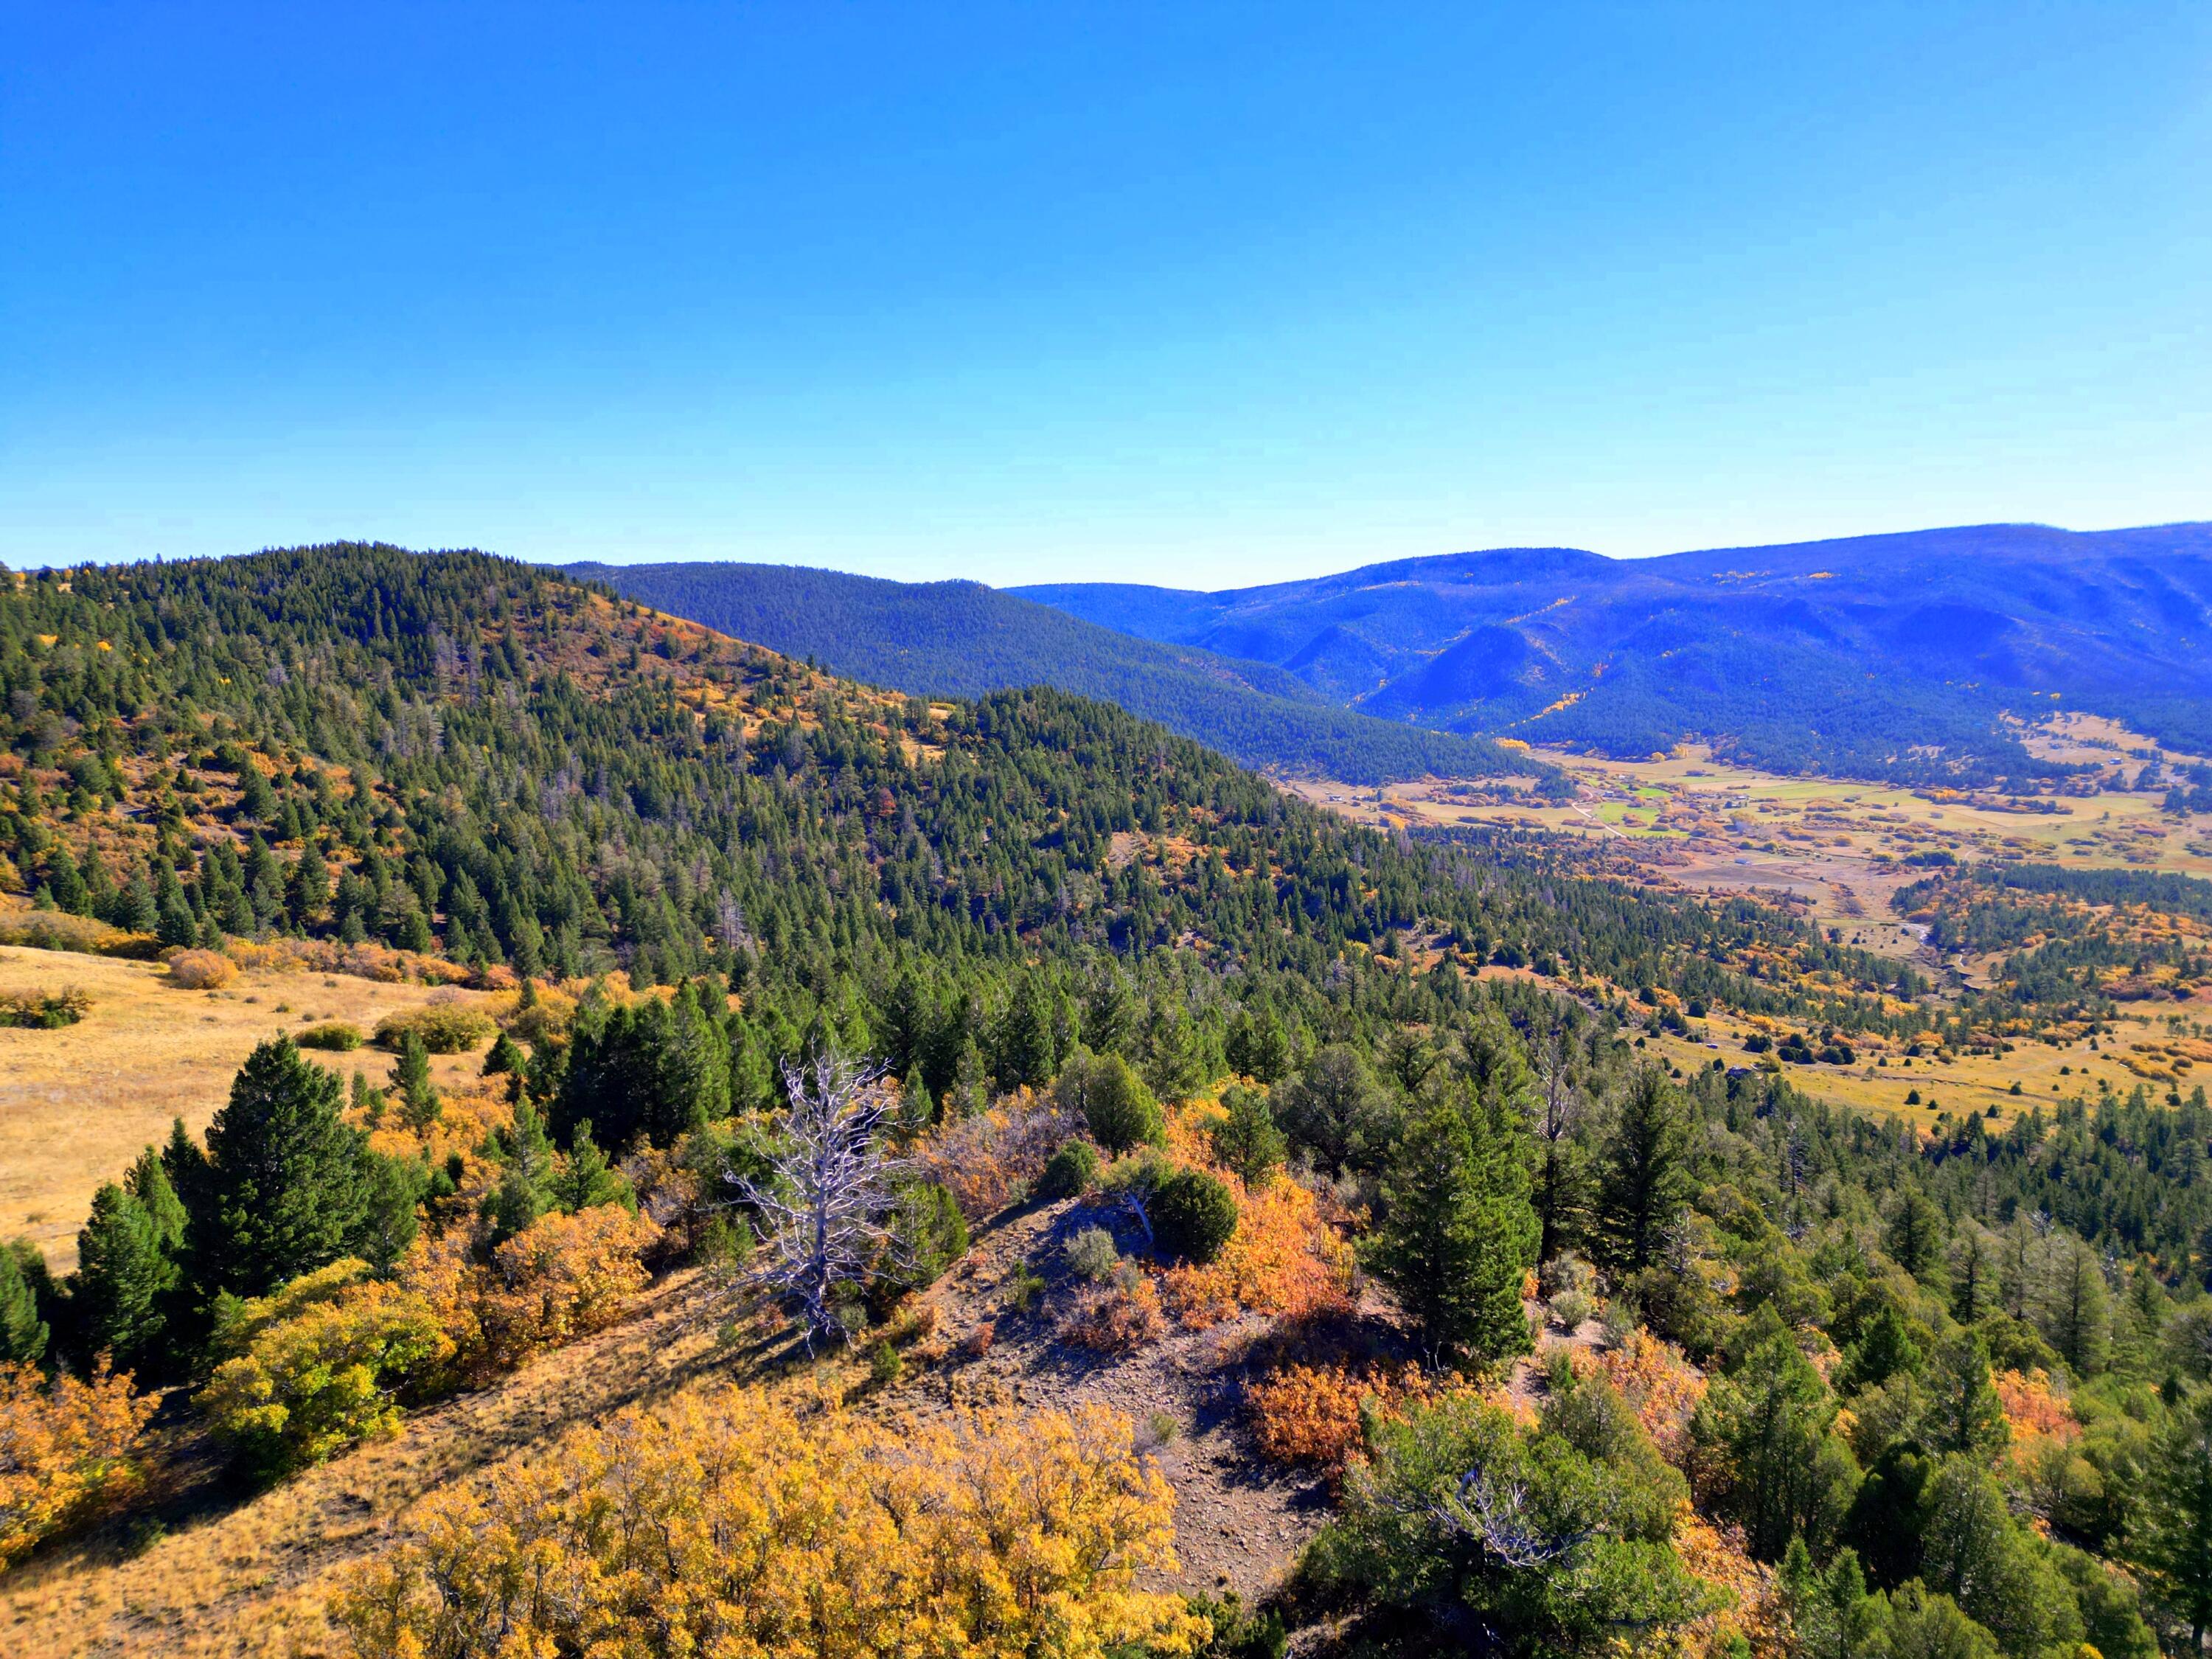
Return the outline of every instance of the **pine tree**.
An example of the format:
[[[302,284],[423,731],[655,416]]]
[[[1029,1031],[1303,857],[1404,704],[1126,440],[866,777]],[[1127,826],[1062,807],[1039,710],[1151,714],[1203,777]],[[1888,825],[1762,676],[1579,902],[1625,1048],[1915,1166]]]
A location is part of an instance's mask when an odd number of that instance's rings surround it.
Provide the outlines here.
[[[1917,1281],[1939,1289],[1943,1279],[1945,1231],[1942,1212],[1917,1186],[1907,1186],[1897,1194],[1885,1229],[1884,1248],[1894,1261]]]
[[[27,1267],[26,1255],[36,1249],[23,1241],[0,1246],[0,1362],[35,1363],[44,1356],[51,1333],[39,1306],[39,1280]],[[40,1259],[34,1273],[43,1277],[44,1263]]]
[[[1232,1085],[1221,1097],[1225,1115],[1210,1125],[1209,1137],[1216,1160],[1237,1173],[1249,1188],[1257,1190],[1266,1186],[1283,1163],[1287,1151],[1286,1139],[1273,1121],[1266,1097],[1253,1089]]]
[[[560,1161],[550,1183],[550,1196],[561,1209],[571,1212],[609,1203],[619,1203],[635,1210],[635,1196],[629,1181],[611,1165],[603,1150],[593,1140],[589,1120],[578,1123],[568,1155]]]
[[[185,1243],[187,1214],[159,1152],[149,1145],[133,1165],[126,1182],[130,1191],[146,1212],[162,1249],[173,1257],[180,1256]]]
[[[1431,1352],[1454,1365],[1477,1370],[1528,1349],[1531,1335],[1521,1297],[1525,1274],[1534,1264],[1540,1229],[1528,1195],[1525,1168],[1508,1123],[1468,1098],[1463,1085],[1449,1085],[1413,1112],[1384,1189],[1385,1216],[1371,1253],[1372,1266],[1419,1325]]]
[[[418,1133],[440,1119],[443,1105],[438,1091],[432,1083],[427,1047],[419,1034],[410,1030],[402,1033],[391,1085],[399,1095],[404,1121]]]
[[[340,1119],[343,1087],[334,1074],[304,1060],[290,1039],[280,1036],[257,1046],[234,1079],[228,1100],[208,1130],[204,1188],[197,1200],[189,1182],[176,1183],[188,1210],[190,1258],[203,1297],[224,1290],[242,1297],[258,1297],[349,1252],[366,1222],[364,1137]]]
[[[2171,1413],[2156,1443],[2156,1480],[2145,1482],[2138,1495],[2137,1518],[2129,1535],[2134,1558],[2175,1613],[2191,1627],[2191,1652],[2201,1652],[2212,1626],[2212,1394],[2200,1394]]]
[[[1987,1346],[1980,1337],[1963,1333],[1938,1345],[1928,1382],[1929,1397],[1922,1433],[1935,1451],[1984,1455],[2002,1449],[2009,1441],[2009,1428],[1991,1378]]]
[[[160,1364],[170,1297],[179,1281],[178,1266],[165,1249],[156,1222],[129,1189],[111,1183],[101,1186],[94,1197],[89,1218],[78,1235],[79,1266],[70,1280],[70,1297],[77,1340],[86,1358],[108,1352],[118,1369],[149,1373]]]
[[[1687,1164],[1690,1129],[1686,1102],[1659,1066],[1647,1062],[1635,1075],[1606,1146],[1601,1179],[1600,1212],[1611,1255],[1618,1264],[1631,1271],[1641,1271],[1653,1262],[1663,1236],[1686,1202],[1690,1182]]]

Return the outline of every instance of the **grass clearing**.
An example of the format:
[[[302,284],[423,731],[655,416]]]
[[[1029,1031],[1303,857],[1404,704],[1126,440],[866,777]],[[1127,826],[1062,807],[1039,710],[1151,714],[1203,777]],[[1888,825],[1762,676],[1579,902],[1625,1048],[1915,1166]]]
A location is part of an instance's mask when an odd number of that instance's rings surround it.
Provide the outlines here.
[[[301,971],[240,973],[220,991],[187,991],[173,985],[156,963],[10,946],[0,947],[0,994],[77,987],[91,1002],[80,1023],[55,1030],[0,1029],[0,1238],[30,1237],[58,1270],[74,1266],[76,1235],[100,1183],[117,1177],[144,1145],[165,1140],[174,1116],[199,1133],[226,1099],[233,1076],[256,1043],[270,1036],[337,1020],[371,1030],[386,1014],[427,1005],[436,988]],[[365,1071],[373,1084],[387,1080],[393,1056],[368,1048],[314,1058],[343,1075]],[[434,1059],[433,1077],[443,1085],[475,1074],[482,1061],[472,1054]],[[471,1006],[489,1000],[488,994],[458,992]]]

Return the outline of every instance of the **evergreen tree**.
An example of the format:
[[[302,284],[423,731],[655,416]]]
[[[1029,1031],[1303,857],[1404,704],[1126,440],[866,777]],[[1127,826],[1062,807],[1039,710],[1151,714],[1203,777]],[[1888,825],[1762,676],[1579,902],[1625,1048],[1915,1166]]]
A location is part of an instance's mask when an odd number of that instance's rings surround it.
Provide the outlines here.
[[[1987,1346],[1981,1338],[1968,1333],[1946,1339],[1936,1349],[1929,1378],[1929,1396],[1922,1431],[1931,1449],[1938,1452],[1984,1455],[1999,1450],[2009,1441],[2009,1428],[1991,1378]]]
[[[1686,1102],[1659,1066],[1647,1062],[1636,1072],[1606,1146],[1600,1188],[1600,1213],[1611,1259],[1631,1273],[1652,1265],[1665,1232],[1681,1211],[1690,1184],[1687,1162],[1691,1128]]]
[[[45,1355],[51,1332],[40,1308],[39,1279],[27,1267],[26,1256],[36,1251],[26,1240],[0,1246],[0,1362],[36,1363]],[[38,1259],[35,1273],[42,1278],[45,1270],[43,1258]]]
[[[1698,1410],[1694,1427],[1698,1438],[1725,1455],[1725,1510],[1743,1525],[1747,1547],[1757,1559],[1771,1561],[1782,1557],[1793,1537],[1802,1534],[1817,1553],[1822,1550],[1842,1521],[1858,1478],[1856,1464],[1834,1431],[1838,1406],[1824,1381],[1785,1333],[1778,1332],[1753,1348],[1735,1371],[1714,1381]]]
[[[85,1358],[109,1352],[118,1368],[149,1375],[161,1368],[170,1297],[179,1282],[179,1267],[165,1248],[158,1223],[128,1188],[109,1183],[96,1192],[89,1218],[78,1235],[79,1265],[70,1282],[70,1298],[76,1339]]]
[[[411,1029],[402,1032],[391,1085],[399,1096],[404,1120],[410,1127],[419,1132],[438,1120],[443,1111],[441,1095],[432,1082],[427,1048],[421,1036]]]
[[[125,1186],[147,1214],[162,1250],[172,1256],[180,1255],[184,1245],[186,1213],[158,1151],[148,1145],[133,1164],[125,1179]]]
[[[1284,1162],[1287,1146],[1286,1139],[1274,1121],[1265,1097],[1255,1090],[1233,1085],[1221,1096],[1224,1115],[1209,1126],[1209,1138],[1215,1158],[1237,1174],[1249,1189],[1257,1190],[1267,1185]]]
[[[2171,1413],[2155,1443],[2158,1479],[2147,1482],[2138,1498],[2137,1519],[2130,1536],[2132,1554],[2168,1607],[2191,1631],[2191,1651],[2201,1652],[2212,1626],[2212,1393],[2199,1393]]]
[[[1520,1297],[1525,1275],[1534,1263],[1539,1229],[1528,1200],[1524,1164],[1509,1122],[1469,1099],[1463,1084],[1441,1089],[1410,1119],[1384,1189],[1385,1213],[1370,1257],[1374,1268],[1417,1322],[1431,1352],[1454,1365],[1480,1369],[1528,1349],[1531,1334]]]
[[[569,1213],[605,1204],[618,1203],[635,1210],[636,1200],[630,1182],[612,1166],[603,1150],[593,1140],[589,1120],[579,1122],[566,1158],[559,1159],[549,1187],[555,1204]]]
[[[290,1039],[281,1037],[258,1044],[234,1079],[228,1102],[209,1127],[204,1179],[176,1183],[187,1208],[189,1255],[198,1287],[205,1297],[223,1290],[245,1297],[263,1296],[295,1277],[346,1255],[359,1243],[368,1211],[364,1137],[340,1119],[343,1087],[334,1074],[304,1060]]]
[[[1892,1206],[1885,1230],[1884,1247],[1890,1256],[1914,1279],[1934,1288],[1940,1288],[1944,1264],[1945,1231],[1942,1212],[1916,1184],[1900,1191]]]

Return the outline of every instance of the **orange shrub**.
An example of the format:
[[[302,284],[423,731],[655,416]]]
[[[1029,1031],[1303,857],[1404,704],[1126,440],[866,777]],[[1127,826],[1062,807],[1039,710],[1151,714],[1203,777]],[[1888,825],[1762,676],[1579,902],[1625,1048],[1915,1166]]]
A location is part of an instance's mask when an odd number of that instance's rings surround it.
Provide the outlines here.
[[[2026,1373],[2008,1370],[1995,1373],[1991,1379],[2012,1435],[2014,1458],[2025,1462],[2045,1443],[2069,1443],[2080,1437],[2082,1430],[2066,1400],[2053,1390],[2049,1376],[2039,1368]]]
[[[1231,1172],[1212,1170],[1228,1185],[1239,1206],[1237,1231],[1212,1263],[1181,1265],[1167,1272],[1164,1282],[1169,1304],[1185,1327],[1202,1329],[1247,1311],[1298,1316],[1340,1307],[1348,1301],[1353,1256],[1349,1243],[1322,1218],[1313,1194],[1292,1180],[1277,1179],[1261,1193],[1251,1193]]]
[[[1673,1345],[1663,1341],[1638,1326],[1620,1346],[1599,1351],[1584,1348],[1571,1349],[1571,1364],[1577,1377],[1601,1374],[1617,1389],[1664,1456],[1680,1468],[1690,1453],[1688,1422],[1706,1392],[1707,1378]]]
[[[1718,1528],[1685,1503],[1676,1519],[1673,1541],[1678,1559],[1694,1577],[1729,1595],[1729,1605],[1667,1633],[1645,1650],[1663,1659],[1712,1659],[1747,1648],[1752,1654],[1773,1655],[1790,1651],[1789,1621],[1773,1569],[1753,1559],[1746,1551],[1739,1528]]]
[[[1338,1473],[1363,1442],[1361,1401],[1370,1398],[1386,1409],[1408,1398],[1427,1398],[1430,1386],[1416,1367],[1409,1364],[1395,1373],[1379,1365],[1356,1369],[1340,1364],[1316,1366],[1291,1364],[1247,1385],[1245,1400],[1257,1443],[1263,1455],[1279,1462],[1310,1465]]]
[[[234,976],[234,969],[229,959],[210,950],[188,949],[177,951],[168,961],[168,972],[173,983],[189,990],[214,989],[227,984]]]
[[[125,1497],[138,1478],[130,1454],[137,1435],[156,1407],[154,1399],[133,1395],[130,1375],[112,1375],[103,1359],[86,1381],[63,1374],[49,1382],[36,1367],[27,1364],[0,1364],[0,1567],[3,1567],[52,1533],[92,1516]]]
[[[568,1214],[549,1213],[497,1248],[481,1299],[479,1315],[490,1353],[501,1365],[517,1366],[535,1352],[564,1344],[615,1323],[649,1278],[638,1258],[658,1236],[659,1229],[650,1218],[609,1203]]]

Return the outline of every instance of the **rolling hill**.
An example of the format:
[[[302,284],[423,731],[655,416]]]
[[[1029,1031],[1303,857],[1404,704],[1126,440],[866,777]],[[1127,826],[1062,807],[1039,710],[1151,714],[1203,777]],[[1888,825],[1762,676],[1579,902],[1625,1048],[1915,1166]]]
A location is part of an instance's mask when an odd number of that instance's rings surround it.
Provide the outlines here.
[[[1571,549],[1504,549],[1393,562],[1313,580],[1208,593],[1103,583],[1036,586],[1012,592],[1091,622],[1146,638],[1278,665],[1347,708],[1441,729],[1567,743],[1626,757],[1662,748],[1687,735],[1710,738],[1743,759],[1786,770],[1983,781],[2049,772],[2023,750],[2004,717],[2061,706],[2113,715],[2192,752],[2212,747],[2212,523],[2094,532],[2005,524],[1619,561]]]
[[[1037,684],[1113,702],[1249,765],[1376,783],[1431,775],[1462,777],[1530,769],[1528,761],[1480,740],[1349,710],[1286,667],[1231,659],[1202,647],[1146,640],[968,581],[908,584],[815,569],[743,563],[671,563],[633,566],[573,565],[566,574],[604,584],[655,608],[793,656],[810,658],[838,674],[919,695],[969,697]]]

